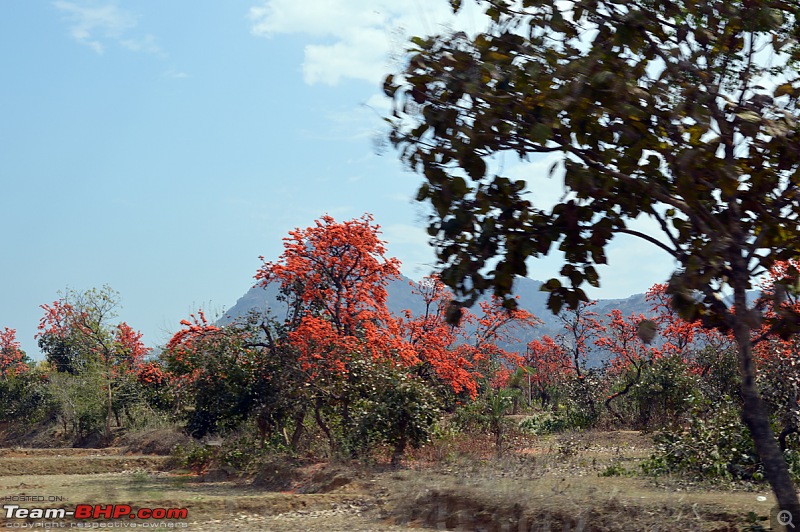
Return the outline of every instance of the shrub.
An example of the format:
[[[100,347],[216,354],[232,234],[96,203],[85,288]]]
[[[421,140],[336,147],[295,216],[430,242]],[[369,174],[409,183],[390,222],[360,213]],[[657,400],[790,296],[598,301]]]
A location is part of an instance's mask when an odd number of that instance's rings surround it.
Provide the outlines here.
[[[65,436],[71,435],[80,438],[89,438],[101,435],[104,431],[107,413],[107,405],[103,377],[98,371],[94,371],[94,366],[90,366],[79,374],[71,374],[66,372],[51,374],[49,378],[49,390],[53,397],[56,404],[56,412]]]
[[[682,357],[678,355],[673,355],[655,359],[644,365],[637,381],[629,387],[628,393],[617,398],[615,408],[626,420],[630,420],[633,426],[645,430],[655,427],[675,426],[681,422],[686,408],[686,399],[697,387],[697,379],[689,373],[688,368]],[[630,379],[630,375],[623,375],[622,379]]]
[[[185,445],[176,445],[173,451],[173,455],[182,467],[190,470],[194,473],[199,474],[207,471],[216,454],[214,449],[193,440],[193,441]]]
[[[429,440],[432,428],[441,411],[441,406],[435,393],[420,379],[409,375],[400,370],[384,364],[370,364],[369,371],[363,375],[369,380],[368,393],[353,405],[353,429],[347,442],[350,448],[362,453],[377,444],[387,444],[393,446],[392,463],[397,464],[408,445],[417,448]]]
[[[515,397],[519,391],[505,389],[495,390],[488,387],[475,400],[463,405],[456,410],[452,420],[454,425],[463,432],[480,432],[492,434],[495,439],[495,447],[497,451],[501,451],[504,436],[509,427],[510,423],[505,417],[513,405]]]
[[[720,349],[712,346],[708,346],[695,352],[694,363],[700,372],[699,388],[703,395],[712,403],[725,400],[726,397],[738,397],[740,388],[740,380],[736,350],[729,347]]]
[[[25,426],[29,426],[48,418],[57,408],[57,404],[47,385],[46,376],[38,370],[17,374],[10,374],[4,378],[0,379],[0,421],[9,422]]]
[[[641,465],[646,473],[655,475],[674,472],[686,474],[698,479],[717,481],[722,480],[763,480],[763,471],[748,430],[740,418],[740,407],[729,399],[724,402],[716,404],[713,411],[696,401],[690,411],[688,426],[685,430],[675,429],[662,432],[655,436],[656,452]]]
[[[533,415],[522,420],[519,424],[519,430],[530,433],[536,435],[544,435],[558,433],[565,431],[571,428],[565,409],[561,408],[556,412],[549,412]]]

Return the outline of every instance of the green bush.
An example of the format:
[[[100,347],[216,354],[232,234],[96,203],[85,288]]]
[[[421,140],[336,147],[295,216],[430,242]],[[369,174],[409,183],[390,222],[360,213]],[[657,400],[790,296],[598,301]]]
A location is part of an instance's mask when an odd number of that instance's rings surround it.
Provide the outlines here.
[[[429,440],[433,427],[441,412],[441,405],[437,396],[425,382],[402,371],[384,364],[369,364],[369,371],[362,371],[362,378],[369,380],[367,392],[352,405],[352,429],[346,439],[350,448],[358,454],[363,454],[376,445],[386,444],[393,447],[392,462],[396,464],[403,454],[407,446],[417,448]]]
[[[506,416],[513,407],[515,400],[519,398],[519,391],[506,389],[495,390],[486,386],[484,390],[475,400],[460,406],[455,412],[451,422],[459,431],[472,433],[477,432],[488,433],[494,436],[496,449],[498,453],[502,451],[505,435],[511,425]]]
[[[553,395],[554,399],[552,412],[548,415],[542,415],[535,430],[542,434],[555,433],[573,429],[585,429],[594,426],[599,419],[599,414],[597,396],[601,387],[600,376],[596,371],[577,377],[572,377],[564,382],[554,390]]]
[[[736,348],[728,347],[720,349],[709,346],[694,353],[695,363],[701,368],[702,376],[698,383],[701,394],[712,403],[725,400],[726,397],[737,397],[740,389],[740,378],[738,370],[738,361]]]
[[[715,404],[713,411],[698,404],[692,405],[687,429],[675,429],[662,432],[655,436],[656,449],[654,453],[642,466],[645,473],[656,475],[668,473],[678,473],[691,476],[697,479],[717,481],[724,480],[763,480],[763,471],[748,430],[741,420],[739,406],[729,399],[723,402]]]
[[[633,387],[630,399],[636,412],[635,423],[639,428],[647,430],[654,427],[675,426],[681,421],[686,409],[686,398],[690,396],[697,387],[697,380],[689,374],[688,367],[681,356],[675,355],[657,359],[643,371],[641,382]]]
[[[88,366],[81,374],[72,374],[65,372],[51,374],[49,378],[49,391],[53,397],[56,407],[57,416],[65,436],[74,436],[80,438],[89,438],[100,435],[104,432],[107,413],[107,404],[105,390],[105,385],[102,374],[95,370],[95,366]]]
[[[214,459],[216,454],[215,450],[208,446],[195,441],[185,445],[176,445],[172,454],[176,459],[181,467],[188,469],[195,473],[201,473],[206,471]]]
[[[460,430],[467,432],[493,432],[502,421],[505,415],[513,405],[513,398],[512,393],[506,390],[493,390],[489,389],[480,395],[474,400],[460,406],[454,413],[453,422]]]
[[[780,444],[783,449],[790,449],[786,438],[791,434],[798,434],[800,430],[800,375],[797,370],[800,365],[800,353],[797,348],[798,339],[794,339],[792,349],[788,349],[776,340],[770,340],[766,346],[762,345],[762,350],[772,354],[760,360],[758,371],[758,385],[762,398],[768,406],[771,415],[777,426],[776,434],[778,434]],[[779,344],[773,346],[771,342]]]
[[[640,361],[607,381],[608,395],[619,394],[605,402],[611,412],[618,421],[623,421],[625,425],[644,430],[678,425],[682,420],[686,407],[686,398],[698,388],[698,378],[691,374],[682,356],[672,355]]]
[[[519,423],[518,427],[521,431],[530,433],[536,435],[545,435],[559,433],[563,432],[571,428],[568,416],[562,415],[567,411],[564,409],[560,409],[556,412],[549,412],[538,414],[525,418]]]
[[[616,462],[607,466],[604,470],[597,474],[602,477],[627,476],[633,473],[627,469],[620,463]]]
[[[57,403],[50,391],[44,374],[37,370],[19,374],[20,375],[10,375],[0,381],[0,421],[29,426],[44,420],[54,414],[57,409]]]

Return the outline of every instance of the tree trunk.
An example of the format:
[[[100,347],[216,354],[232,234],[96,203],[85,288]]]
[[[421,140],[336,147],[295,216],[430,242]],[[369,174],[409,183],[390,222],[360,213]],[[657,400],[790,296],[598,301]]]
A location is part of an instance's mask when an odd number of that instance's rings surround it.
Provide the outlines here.
[[[397,468],[400,464],[402,458],[407,444],[407,433],[408,425],[410,420],[403,414],[401,414],[398,425],[399,438],[395,444],[391,458],[390,464],[392,468]]]
[[[769,422],[768,412],[761,398],[757,387],[755,367],[753,362],[745,287],[747,283],[734,281],[734,300],[735,308],[734,335],[738,345],[739,365],[743,403],[742,418],[749,430],[753,439],[757,453],[763,464],[766,478],[770,484],[781,509],[789,511],[796,519],[800,518],[800,503],[787,466]]]
[[[611,401],[618,397],[626,395],[634,385],[638,383],[641,377],[642,368],[645,362],[638,363],[632,362],[636,368],[637,372],[635,378],[631,381],[626,382],[626,386],[623,390],[614,393],[607,398],[604,403],[608,411],[612,413],[623,426],[625,425],[625,421],[621,415],[611,407]]]
[[[336,455],[336,446],[334,438],[329,428],[322,419],[321,412],[322,403],[321,399],[317,399],[314,410],[314,416],[315,420],[320,428],[325,434],[329,442],[332,457]]]
[[[304,430],[304,421],[306,413],[306,409],[303,409],[297,413],[294,419],[295,425],[291,439],[290,447],[294,453],[296,452],[299,446],[300,438]]]
[[[110,444],[111,440],[111,421],[113,416],[112,399],[112,394],[111,383],[109,380],[107,387],[107,413],[105,422],[104,439],[106,444]]]

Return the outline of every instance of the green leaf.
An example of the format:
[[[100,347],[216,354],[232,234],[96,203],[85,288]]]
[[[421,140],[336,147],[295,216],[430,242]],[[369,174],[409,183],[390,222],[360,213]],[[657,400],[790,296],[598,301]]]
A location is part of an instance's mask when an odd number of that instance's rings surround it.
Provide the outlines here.
[[[757,113],[753,111],[744,111],[736,114],[737,117],[746,122],[752,124],[757,124],[761,122],[762,116]]]
[[[394,75],[390,74],[385,78],[383,86],[383,90],[385,94],[389,97],[393,97],[398,87],[394,83]]]
[[[592,286],[596,288],[600,288],[599,280],[599,276],[596,271],[594,267],[590,266],[586,266],[584,269],[584,273],[586,281]]]
[[[486,163],[481,157],[471,152],[470,152],[464,156],[462,160],[462,167],[472,179],[477,181],[483,178],[486,173]]]
[[[775,90],[773,94],[775,98],[785,95],[794,96],[794,86],[790,83],[786,83],[778,86]]]
[[[552,278],[545,282],[540,289],[542,291],[552,291],[561,288],[562,284],[558,279]]]
[[[556,3],[553,8],[553,13],[551,19],[551,25],[552,29],[558,32],[566,32],[566,25],[563,16],[558,8]]]
[[[564,303],[563,299],[559,294],[553,293],[548,299],[547,304],[547,308],[550,309],[553,314],[556,315],[560,313]]]
[[[552,129],[546,125],[542,123],[538,123],[533,125],[531,129],[529,134],[529,138],[533,141],[543,145],[551,138],[552,134]]]

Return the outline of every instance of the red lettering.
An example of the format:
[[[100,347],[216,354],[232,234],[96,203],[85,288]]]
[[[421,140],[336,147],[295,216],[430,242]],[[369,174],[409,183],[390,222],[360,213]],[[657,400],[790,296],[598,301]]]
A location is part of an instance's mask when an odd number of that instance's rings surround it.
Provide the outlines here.
[[[188,516],[188,510],[185,508],[173,508],[168,510],[167,514],[167,518],[172,519],[186,519]]]
[[[121,517],[133,515],[131,513],[131,507],[127,505],[118,505],[114,507],[113,518],[117,519]]]
[[[94,510],[92,516],[94,518],[98,518],[102,517],[107,519],[112,517],[114,509],[114,505],[108,505],[104,506],[100,505],[95,505]]]

